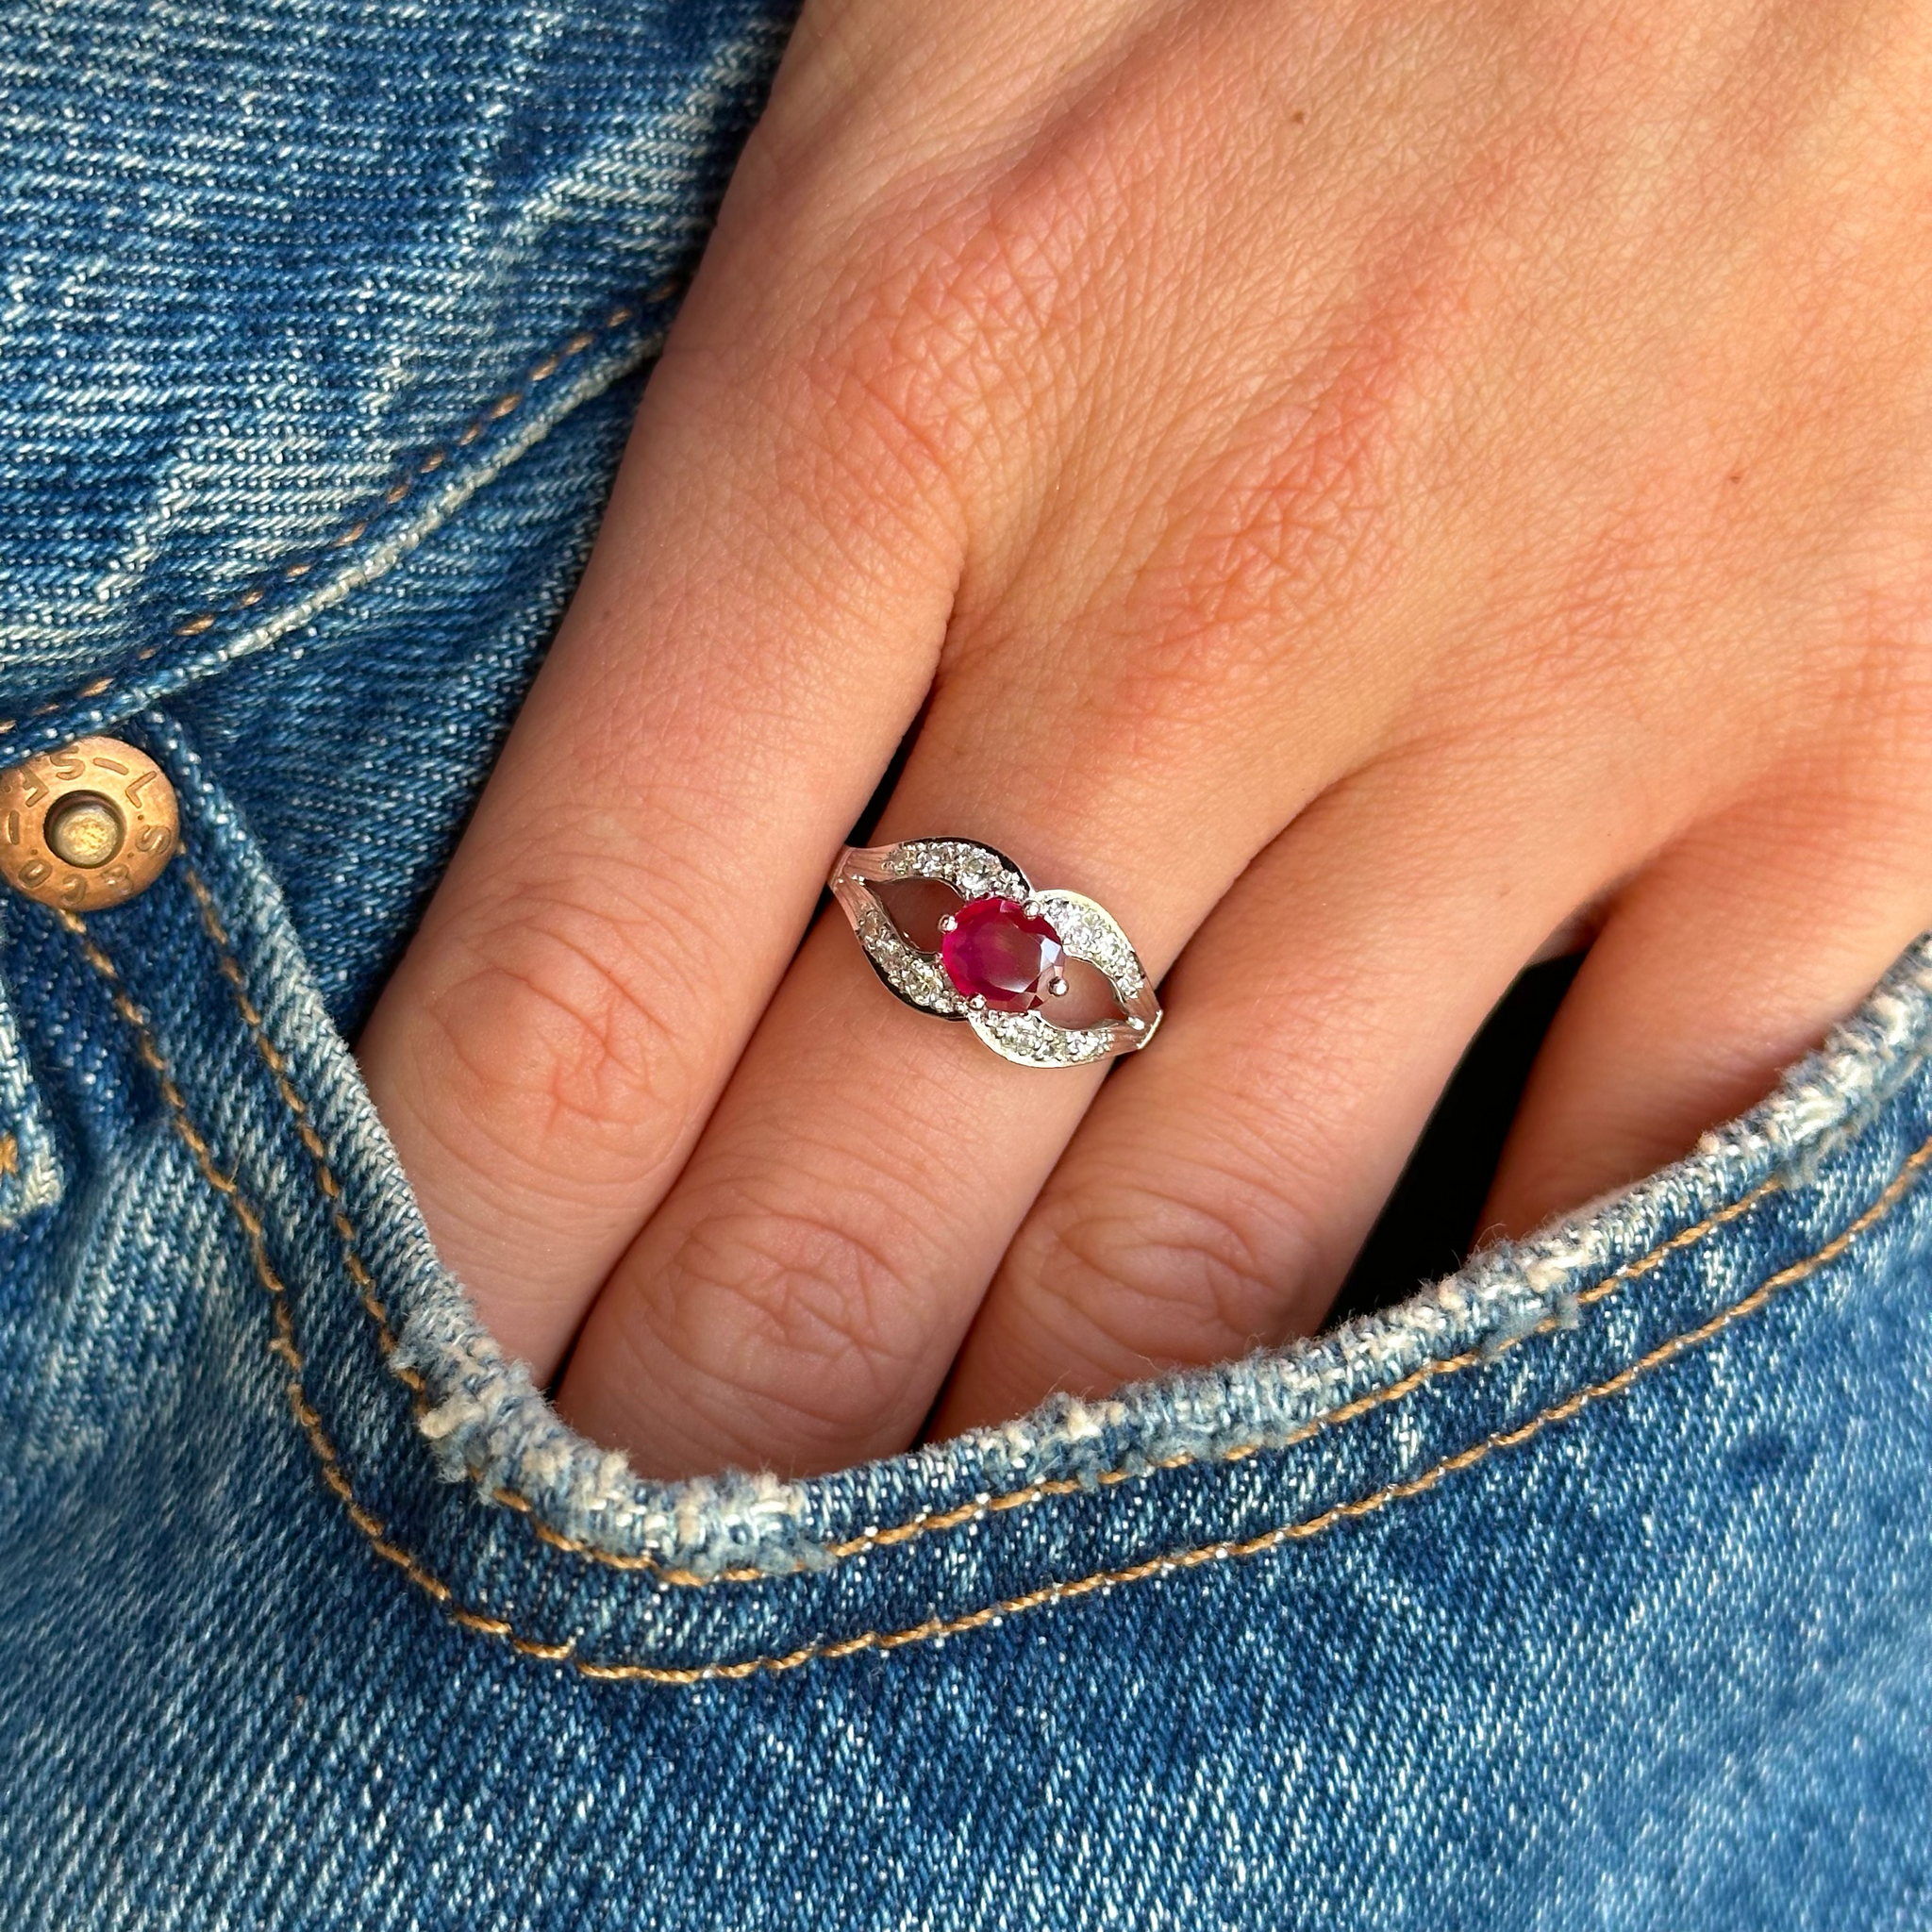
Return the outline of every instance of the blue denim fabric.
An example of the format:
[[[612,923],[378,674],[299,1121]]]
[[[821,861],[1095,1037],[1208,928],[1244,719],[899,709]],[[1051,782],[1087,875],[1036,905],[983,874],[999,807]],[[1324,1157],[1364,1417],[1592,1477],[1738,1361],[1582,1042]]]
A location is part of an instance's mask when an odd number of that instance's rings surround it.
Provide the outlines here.
[[[145,743],[180,790],[185,853],[141,899],[77,924],[13,897],[0,907],[0,1914],[19,1927],[1270,1927],[1898,1926],[1932,1924],[1932,945],[1913,951],[1851,1024],[1760,1108],[1632,1191],[1331,1336],[806,1483],[744,1473],[667,1488],[569,1433],[483,1333],[436,1258],[345,1045],[449,848],[580,563],[647,362],[780,46],[781,10],[748,0],[647,0],[597,12],[498,0],[374,12],[330,0],[89,1],[1,13],[0,744],[20,754],[102,727]]]

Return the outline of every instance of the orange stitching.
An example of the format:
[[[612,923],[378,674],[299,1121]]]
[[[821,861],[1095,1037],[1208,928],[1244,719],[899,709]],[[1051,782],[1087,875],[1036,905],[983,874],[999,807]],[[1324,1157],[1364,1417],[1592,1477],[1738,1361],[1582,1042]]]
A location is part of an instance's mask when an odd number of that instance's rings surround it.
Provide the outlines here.
[[[245,977],[211,891],[195,869],[183,861],[183,874],[200,910],[202,924],[216,951],[220,969],[258,1051],[274,1076],[276,1091],[295,1120],[298,1135],[310,1158],[320,1191],[331,1204],[339,1201],[342,1190],[329,1161],[326,1146],[311,1124],[306,1103],[287,1076],[288,1059],[266,1034],[262,1016],[247,993]],[[338,1206],[330,1218],[342,1252],[344,1268],[375,1329],[379,1352],[389,1359],[400,1344],[374,1278],[359,1255],[356,1226]],[[617,1567],[645,1570],[672,1584],[698,1588],[713,1581],[769,1580],[768,1573],[745,1570],[728,1571],[714,1578],[642,1557],[611,1559]],[[426,1383],[419,1371],[408,1367],[393,1371],[413,1393],[415,1413],[420,1417],[428,1407]],[[511,1490],[494,1491],[494,1499],[525,1514],[534,1514],[534,1507]],[[570,1543],[539,1521],[534,1525],[539,1536],[569,1549]]]
[[[258,1052],[273,1075],[279,1097],[294,1118],[299,1138],[312,1163],[319,1191],[330,1204],[339,1201],[342,1190],[328,1159],[326,1146],[309,1120],[308,1107],[287,1076],[288,1058],[268,1039],[260,1012],[246,993],[244,973],[234,952],[212,894],[196,870],[183,861],[183,874],[199,908],[203,926],[216,950],[220,968]],[[375,1292],[375,1280],[358,1253],[357,1230],[346,1215],[337,1208],[330,1220],[341,1249],[344,1268],[375,1331],[380,1351],[388,1358],[399,1345],[384,1305]],[[400,1377],[418,1398],[419,1409],[426,1391],[423,1378],[413,1370],[399,1371]]]
[[[602,335],[635,319],[636,308],[619,305],[593,329],[576,332],[556,349],[543,355],[528,372],[526,388],[499,394],[455,440],[465,446],[478,440],[489,424],[509,416],[527,399],[528,390],[548,378],[564,361],[579,356]],[[224,614],[253,608],[266,596],[266,584],[250,584],[225,608],[199,611],[173,627],[175,637],[195,638],[212,628]],[[446,460],[446,451],[437,446],[409,474],[394,480],[381,495],[384,508],[391,508],[408,496],[418,478],[433,474]],[[117,675],[96,675],[64,699],[38,704],[25,716],[50,715],[65,704],[100,696],[117,682]],[[353,546],[366,535],[375,518],[367,516],[350,524],[321,546],[324,552]],[[674,277],[653,288],[642,299],[645,307],[672,299],[683,285]],[[315,567],[311,558],[277,566],[284,580],[294,581]],[[22,721],[19,717],[0,718],[0,737],[12,732]],[[157,647],[146,647],[136,655],[142,661],[157,656]]]
[[[267,1251],[263,1219],[239,1189],[234,1174],[221,1171],[206,1140],[195,1127],[143,1011],[126,992],[117,967],[92,939],[81,918],[57,908],[54,914],[79,942],[84,958],[108,986],[113,1008],[134,1034],[140,1058],[155,1074],[175,1131],[188,1147],[202,1177],[227,1205],[244,1232],[257,1275],[269,1295],[275,1332],[267,1349],[290,1369],[283,1389],[290,1410],[316,1459],[325,1485],[340,1498],[350,1520],[375,1551],[440,1602],[450,1600],[450,1589],[388,1539],[385,1524],[356,1499],[353,1485],[322,1418],[308,1398],[302,1376],[304,1358],[297,1345],[288,1291]]]
[[[1178,1468],[1239,1461],[1258,1453],[1285,1450],[1407,1397],[1433,1380],[1476,1366],[1488,1357],[1482,1349],[1424,1363],[1389,1386],[1357,1397],[1291,1430],[1275,1442],[1240,1444],[1207,1456],[1183,1454],[1153,1460],[1138,1469],[1103,1471],[1091,1478],[1046,1479],[1000,1495],[982,1495],[946,1510],[922,1513],[907,1522],[825,1545],[823,1554],[833,1563],[1089,1488],[1110,1487]],[[260,1013],[246,994],[245,978],[211,892],[192,865],[183,870],[242,1017],[291,1114],[323,1191],[332,1202],[341,1193],[324,1143],[310,1123],[305,1104],[286,1076],[287,1059],[265,1034]],[[739,1565],[707,1575],[650,1556],[609,1552],[572,1538],[543,1521],[534,1505],[512,1489],[496,1487],[491,1499],[530,1518],[533,1535],[553,1548],[621,1572],[642,1572],[679,1588],[705,1588],[716,1583],[760,1583],[808,1568],[801,1562],[783,1572]],[[1661,1265],[1665,1259],[1737,1219],[1785,1183],[1774,1174],[1742,1195],[1663,1241],[1574,1296],[1577,1306],[1592,1306]],[[372,1277],[357,1251],[354,1224],[339,1210],[333,1218],[350,1277],[376,1328],[378,1346],[387,1358],[399,1345]],[[426,1408],[426,1386],[419,1372],[407,1369],[401,1377],[415,1393],[418,1416]],[[1563,1320],[1553,1313],[1509,1344],[1559,1329]]]
[[[156,1071],[176,1131],[189,1147],[205,1180],[228,1202],[247,1235],[257,1273],[270,1295],[277,1335],[269,1347],[293,1365],[286,1390],[291,1412],[321,1466],[323,1477],[374,1553],[398,1569],[467,1629],[507,1641],[522,1655],[568,1663],[587,1679],[681,1686],[783,1673],[815,1660],[840,1658],[869,1650],[887,1652],[976,1630],[1036,1608],[1217,1562],[1244,1558],[1299,1541],[1433,1490],[1446,1475],[1474,1467],[1494,1453],[1518,1447],[1598,1402],[1626,1392],[1641,1377],[1708,1341],[1766,1306],[1776,1293],[1826,1266],[1895,1208],[1932,1156],[1932,1136],[1908,1156],[1878,1197],[1838,1235],[1694,1328],[1668,1340],[1604,1381],[1575,1391],[1524,1422],[1446,1457],[1409,1478],[1245,1539],[1218,1541],[1040,1588],[956,1617],[800,1647],[791,1652],[719,1664],[673,1667],[589,1659],[576,1655],[575,1637],[552,1643],[518,1634],[509,1623],[460,1605],[449,1586],[389,1539],[381,1520],[358,1503],[331,1440],[303,1390],[287,1291],[267,1256],[260,1217],[239,1191],[233,1174],[223,1174],[189,1116],[144,1014],[125,992],[115,968],[76,916],[57,908],[56,917],[79,939],[84,956],[110,989],[114,1009],[134,1031],[142,1060]],[[204,917],[216,917],[207,897]]]

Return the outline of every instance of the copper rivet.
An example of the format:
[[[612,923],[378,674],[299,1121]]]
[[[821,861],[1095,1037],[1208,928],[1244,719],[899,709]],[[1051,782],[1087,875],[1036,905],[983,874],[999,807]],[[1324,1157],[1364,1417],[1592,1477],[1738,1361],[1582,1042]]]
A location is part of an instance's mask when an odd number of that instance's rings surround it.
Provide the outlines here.
[[[32,899],[78,913],[98,910],[123,903],[143,891],[163,871],[178,841],[178,808],[171,785],[153,758],[130,744],[108,737],[88,737],[0,772],[0,877]]]
[[[83,792],[69,795],[47,812],[44,822],[44,840],[55,855],[75,868],[92,870],[107,864],[118,855],[125,837],[125,824],[110,802],[94,794]]]

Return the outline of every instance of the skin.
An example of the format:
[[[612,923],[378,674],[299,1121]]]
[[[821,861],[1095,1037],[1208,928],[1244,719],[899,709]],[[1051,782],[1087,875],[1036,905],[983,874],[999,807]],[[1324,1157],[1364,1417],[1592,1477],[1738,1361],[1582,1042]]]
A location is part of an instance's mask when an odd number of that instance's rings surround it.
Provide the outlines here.
[[[359,1046],[369,1080],[440,1247],[505,1345],[551,1378],[566,1417],[656,1476],[749,1463],[810,1473],[1016,1414],[1056,1387],[1087,1391],[1308,1332],[1318,1322],[1463,1047],[1522,966],[1568,934],[1594,939],[1524,1096],[1485,1220],[1513,1233],[1653,1169],[1745,1105],[1857,1000],[1932,914],[1932,20],[1924,0],[811,0],[638,421],[593,560],[452,867]],[[1162,983],[1168,1016],[1153,1047],[1107,1070],[1026,1071],[889,997],[834,908],[812,921],[826,868],[909,733],[876,839],[963,833],[1109,907]]]

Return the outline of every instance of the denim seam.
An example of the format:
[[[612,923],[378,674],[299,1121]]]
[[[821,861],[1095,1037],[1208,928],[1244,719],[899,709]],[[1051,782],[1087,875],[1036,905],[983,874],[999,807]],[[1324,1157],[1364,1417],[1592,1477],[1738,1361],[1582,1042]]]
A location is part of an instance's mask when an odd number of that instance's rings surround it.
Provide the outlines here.
[[[84,958],[108,986],[113,1009],[134,1035],[138,1056],[155,1077],[174,1131],[188,1148],[200,1176],[227,1205],[244,1233],[253,1266],[270,1300],[274,1335],[265,1346],[289,1369],[284,1391],[291,1412],[316,1459],[323,1481],[341,1504],[350,1522],[375,1554],[397,1567],[464,1628],[507,1639],[523,1654],[549,1659],[568,1656],[571,1649],[517,1638],[508,1624],[459,1605],[452,1590],[388,1537],[386,1524],[358,1500],[352,1480],[321,1415],[308,1399],[303,1378],[306,1359],[298,1341],[288,1289],[268,1254],[265,1219],[242,1190],[235,1171],[223,1171],[208,1141],[195,1125],[145,1012],[128,992],[117,966],[92,938],[82,919],[61,908],[53,908],[61,924],[77,940]]]
[[[135,1036],[139,1055],[156,1077],[175,1131],[189,1148],[201,1177],[228,1206],[247,1238],[252,1262],[271,1300],[275,1334],[267,1346],[291,1371],[284,1390],[293,1417],[317,1460],[322,1477],[373,1553],[399,1569],[466,1631],[505,1641],[522,1656],[569,1664],[587,1680],[681,1686],[785,1673],[809,1663],[874,1651],[884,1654],[999,1624],[1008,1617],[1217,1562],[1241,1559],[1320,1535],[1341,1523],[1358,1520],[1435,1489],[1446,1477],[1524,1444],[1600,1402],[1622,1395],[1646,1375],[1710,1341],[1766,1307],[1776,1294],[1833,1262],[1904,1200],[1932,1157],[1932,1136],[1904,1160],[1877,1197],[1837,1235],[1693,1327],[1666,1340],[1604,1380],[1577,1390],[1524,1421],[1441,1458],[1414,1475],[1244,1539],[1221,1541],[1050,1584],[958,1615],[729,1662],[677,1667],[585,1657],[577,1654],[575,1636],[554,1641],[520,1634],[510,1623],[462,1604],[450,1586],[389,1537],[386,1524],[359,1502],[322,1417],[308,1399],[289,1294],[268,1254],[263,1217],[240,1189],[235,1173],[224,1173],[192,1120],[147,1019],[81,919],[58,908],[56,913],[108,988],[114,1010]],[[320,1138],[310,1125],[303,1142],[326,1173]],[[206,917],[213,917],[213,897],[191,871]],[[257,1044],[288,1062],[256,1026]],[[308,1127],[306,1108],[295,1118]]]
[[[452,461],[452,452],[470,449],[492,428],[523,409],[538,389],[584,355],[604,337],[636,320],[641,312],[674,301],[685,285],[675,276],[655,286],[632,303],[618,303],[594,325],[579,328],[536,359],[516,386],[501,391],[474,414],[459,432],[433,445],[386,489],[376,502],[351,517],[333,537],[280,562],[223,605],[208,607],[171,627],[174,638],[193,639],[212,629],[225,617],[252,612],[267,599],[271,589],[298,584],[334,555],[361,547],[372,534],[380,536],[411,493]],[[495,468],[481,464],[414,526],[407,526],[391,541],[391,551],[358,575],[353,569],[308,592],[286,611],[267,615],[281,627],[259,641],[262,645],[382,575],[426,536],[443,525],[480,488],[577,408],[662,348],[663,329],[640,339],[632,351],[588,388],[565,399],[547,420],[539,417],[525,439],[501,451]],[[96,673],[62,697],[45,700],[14,716],[0,717],[0,738],[29,723],[51,717],[70,705],[102,696],[130,675],[130,672]],[[144,664],[160,655],[164,645],[153,642],[135,651],[134,663]],[[237,643],[217,654],[216,664],[248,653],[249,646]]]
[[[216,952],[218,964],[251,1039],[274,1079],[277,1094],[293,1118],[299,1138],[309,1158],[342,1255],[343,1266],[364,1312],[375,1329],[379,1350],[393,1374],[410,1390],[419,1412],[426,1398],[426,1384],[418,1371],[391,1360],[398,1343],[386,1307],[377,1293],[375,1279],[359,1254],[358,1231],[341,1205],[342,1189],[331,1164],[328,1148],[312,1124],[307,1104],[289,1077],[289,1059],[267,1035],[264,1018],[247,992],[245,974],[236,956],[212,892],[196,870],[183,860],[184,877],[198,907],[203,927]]]

